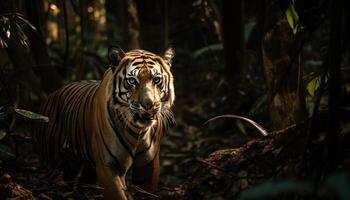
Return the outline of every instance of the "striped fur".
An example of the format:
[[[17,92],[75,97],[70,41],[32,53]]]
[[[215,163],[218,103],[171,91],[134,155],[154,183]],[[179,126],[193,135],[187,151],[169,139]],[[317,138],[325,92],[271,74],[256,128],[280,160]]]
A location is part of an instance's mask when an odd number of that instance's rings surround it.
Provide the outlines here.
[[[85,162],[95,167],[99,184],[103,187],[106,199],[126,199],[125,191],[126,187],[125,176],[129,169],[133,168],[133,183],[150,192],[156,192],[159,173],[159,159],[160,141],[164,130],[173,119],[170,109],[175,99],[173,80],[170,68],[173,50],[166,51],[164,58],[143,50],[135,50],[125,53],[118,49],[111,49],[109,55],[118,54],[118,56],[110,57],[111,66],[105,73],[101,81],[83,81],[72,83],[53,93],[43,102],[40,113],[49,116],[50,122],[37,128],[35,132],[35,138],[41,150],[42,156],[50,163],[54,165],[60,161],[64,152],[72,153]]]

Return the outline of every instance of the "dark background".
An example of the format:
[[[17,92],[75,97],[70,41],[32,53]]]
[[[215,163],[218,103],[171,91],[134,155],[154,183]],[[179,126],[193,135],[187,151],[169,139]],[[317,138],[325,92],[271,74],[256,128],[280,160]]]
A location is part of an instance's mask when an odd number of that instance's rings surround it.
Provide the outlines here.
[[[109,45],[117,45],[126,51],[134,49],[144,49],[161,55],[170,46],[176,53],[172,68],[175,79],[176,101],[173,109],[176,122],[163,138],[161,153],[161,177],[159,191],[156,198],[189,199],[273,199],[329,199],[349,199],[350,134],[349,113],[350,109],[349,22],[350,2],[343,0],[185,0],[96,0],[0,0],[0,198],[79,199],[96,199],[101,198],[96,185],[77,179],[73,181],[63,180],[60,171],[48,170],[33,150],[30,127],[42,119],[29,111],[36,112],[43,98],[67,83],[85,79],[100,79],[107,67],[107,50]],[[260,124],[270,135],[266,137],[254,127],[254,123]],[[251,119],[251,123],[241,120],[239,116]],[[212,118],[224,115],[219,119]]]

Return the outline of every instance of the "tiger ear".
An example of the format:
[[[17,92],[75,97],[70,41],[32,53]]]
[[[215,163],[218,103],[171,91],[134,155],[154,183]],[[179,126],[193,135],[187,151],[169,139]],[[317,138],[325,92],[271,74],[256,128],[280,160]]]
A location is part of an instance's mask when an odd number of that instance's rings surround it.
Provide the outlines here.
[[[109,64],[114,72],[115,68],[119,65],[119,63],[121,60],[125,55],[124,51],[119,47],[117,46],[110,46],[108,49],[108,60]]]
[[[172,59],[175,55],[175,51],[171,48],[168,48],[165,52],[163,58],[166,63],[171,67],[172,63]]]

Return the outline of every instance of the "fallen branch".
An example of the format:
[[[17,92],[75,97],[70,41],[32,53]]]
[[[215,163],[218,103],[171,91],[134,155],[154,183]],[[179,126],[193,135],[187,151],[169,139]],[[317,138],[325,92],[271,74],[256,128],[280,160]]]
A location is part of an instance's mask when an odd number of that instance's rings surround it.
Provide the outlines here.
[[[208,123],[218,119],[225,118],[231,118],[240,119],[249,123],[255,127],[255,129],[256,127],[261,134],[262,132],[262,135],[267,136],[270,134],[260,125],[254,121],[248,118],[242,116],[230,114],[226,114],[228,115],[223,115],[217,116],[213,118],[210,119],[204,123],[204,125],[208,124]]]

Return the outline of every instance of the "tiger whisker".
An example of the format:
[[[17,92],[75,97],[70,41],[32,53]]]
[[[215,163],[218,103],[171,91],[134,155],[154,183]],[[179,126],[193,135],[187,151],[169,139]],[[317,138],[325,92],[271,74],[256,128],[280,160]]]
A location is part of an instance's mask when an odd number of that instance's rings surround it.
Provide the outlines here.
[[[168,128],[171,126],[169,125],[175,123],[175,120],[173,114],[171,110],[165,109],[166,110],[162,110],[160,114],[160,116],[161,120],[166,128]]]

